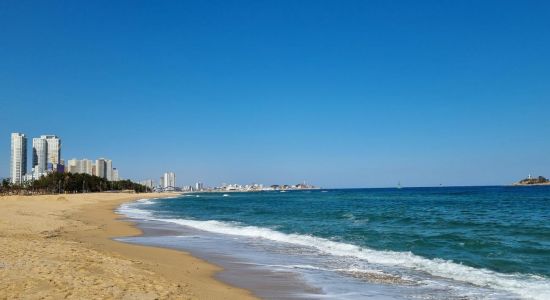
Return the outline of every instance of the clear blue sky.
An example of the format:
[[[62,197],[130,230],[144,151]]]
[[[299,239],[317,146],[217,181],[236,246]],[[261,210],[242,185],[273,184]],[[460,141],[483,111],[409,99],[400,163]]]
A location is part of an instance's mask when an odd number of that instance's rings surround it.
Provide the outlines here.
[[[24,132],[31,138],[43,134],[57,134],[63,139],[63,159],[110,157],[123,177],[135,179],[156,178],[169,169],[177,172],[178,184],[190,184],[200,179],[211,186],[222,182],[295,183],[303,180],[327,187],[366,187],[395,186],[399,180],[406,186],[507,184],[531,173],[550,176],[550,1],[259,1],[0,1],[0,177],[8,176],[10,132]]]

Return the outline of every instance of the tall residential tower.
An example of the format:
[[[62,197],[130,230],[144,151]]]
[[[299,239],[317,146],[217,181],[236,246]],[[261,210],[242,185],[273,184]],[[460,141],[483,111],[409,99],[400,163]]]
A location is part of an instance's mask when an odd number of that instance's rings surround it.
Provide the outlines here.
[[[25,135],[21,133],[11,133],[11,151],[10,172],[11,182],[15,184],[19,184],[23,182],[23,177],[26,173],[27,165],[27,139]]]
[[[108,159],[106,160],[105,161],[105,177],[108,181],[112,181],[113,173],[112,160]]]
[[[54,135],[43,135],[38,138],[33,138],[33,150],[32,167],[34,175],[39,175],[51,171],[58,171],[62,168],[61,153],[61,142],[60,138]]]
[[[119,180],[117,179],[113,179],[113,171],[112,160],[103,158],[100,158],[96,160],[95,167],[95,171],[94,175],[109,180],[107,181]],[[118,176],[118,170],[117,172],[117,178]]]
[[[91,160],[85,159],[80,160],[78,159],[70,159],[72,160],[68,160],[67,165],[65,169],[66,172],[73,173],[77,173],[93,175],[93,163]]]
[[[32,168],[33,174],[41,174],[47,171],[47,140],[40,138],[33,138],[32,143],[33,149],[32,164]]]
[[[95,167],[95,176],[101,177],[102,178],[106,178],[106,163],[105,159],[101,158],[100,158],[96,160]]]
[[[47,144],[47,162],[48,166],[50,164],[55,167],[56,165],[60,164],[61,160],[61,142],[60,138],[54,135],[43,135],[39,138],[46,140]]]
[[[163,183],[163,187],[166,188],[175,188],[176,186],[176,180],[175,173],[171,172],[168,172],[164,174]]]

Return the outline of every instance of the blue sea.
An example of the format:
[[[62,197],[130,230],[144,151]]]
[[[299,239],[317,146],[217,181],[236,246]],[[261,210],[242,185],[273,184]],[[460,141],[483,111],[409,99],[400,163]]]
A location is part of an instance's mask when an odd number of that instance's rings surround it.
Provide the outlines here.
[[[142,200],[122,205],[118,211],[137,221],[143,228],[156,229],[141,237],[121,238],[122,241],[182,249],[226,267],[227,275],[219,274],[220,279],[250,289],[263,298],[315,299],[550,299],[550,186],[533,186],[529,187],[458,187],[379,189],[356,189],[237,193],[208,193],[186,194],[173,198]],[[298,288],[288,284],[288,277],[306,288]],[[267,291],[269,283],[282,286]],[[233,266],[241,271],[231,273]]]

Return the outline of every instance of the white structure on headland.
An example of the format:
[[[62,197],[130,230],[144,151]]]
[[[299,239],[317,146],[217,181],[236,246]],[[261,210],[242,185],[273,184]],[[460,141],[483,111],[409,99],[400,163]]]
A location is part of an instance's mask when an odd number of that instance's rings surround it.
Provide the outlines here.
[[[10,174],[11,182],[15,184],[19,184],[23,182],[24,176],[26,174],[27,164],[27,139],[25,135],[21,133],[11,133],[11,147]]]
[[[171,172],[166,172],[163,177],[163,185],[161,185],[165,188],[175,188],[176,186],[176,178],[175,173]]]

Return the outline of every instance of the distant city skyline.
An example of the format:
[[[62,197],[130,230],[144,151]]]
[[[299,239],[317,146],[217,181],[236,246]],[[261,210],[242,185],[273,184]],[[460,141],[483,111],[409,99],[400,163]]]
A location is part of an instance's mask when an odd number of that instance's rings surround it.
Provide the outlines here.
[[[0,177],[10,177],[10,133],[24,132],[32,148],[32,138],[50,132],[62,138],[63,158],[111,158],[125,179],[156,179],[168,170],[175,172],[179,185],[194,185],[198,180],[211,187],[225,182],[279,184],[307,182],[320,187],[374,187],[417,186],[510,184],[530,174],[550,177],[550,67],[549,2],[545,1],[338,1],[210,2],[121,2],[117,3],[39,2],[12,2],[2,4],[0,62],[0,105],[2,109],[0,133]],[[28,171],[33,159],[29,156]]]
[[[113,162],[111,159],[99,158],[94,161],[86,159],[78,159],[74,158],[66,161],[62,158],[61,151],[61,138],[55,135],[40,135],[40,137],[32,138],[32,146],[30,153],[28,147],[28,139],[26,133],[14,132],[10,136],[10,161],[9,178],[12,183],[18,184],[35,180],[52,172],[63,173],[79,173],[97,176],[105,179],[109,181],[117,181],[121,179],[120,174],[118,169],[113,167]],[[31,158],[29,167],[29,154]]]

